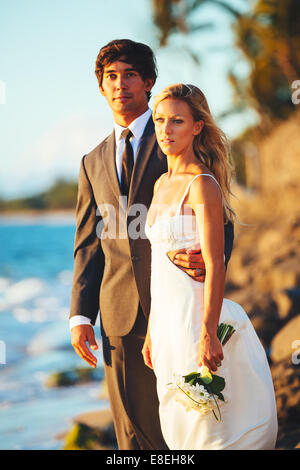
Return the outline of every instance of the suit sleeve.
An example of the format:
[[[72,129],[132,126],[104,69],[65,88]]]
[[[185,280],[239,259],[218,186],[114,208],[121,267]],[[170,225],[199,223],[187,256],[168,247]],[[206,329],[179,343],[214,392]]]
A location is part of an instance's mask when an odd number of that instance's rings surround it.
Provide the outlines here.
[[[225,265],[227,271],[227,266],[230,259],[233,247],[234,237],[234,227],[231,221],[224,225],[224,230],[225,240],[224,238],[225,246],[224,250],[225,252]]]
[[[76,210],[76,230],[74,246],[74,262],[73,279],[71,297],[70,318],[76,315],[82,315],[90,318],[92,324],[95,324],[99,308],[99,292],[104,269],[104,257],[100,240],[97,235],[96,230],[97,225],[101,220],[101,216],[97,214],[97,206],[94,197],[92,188],[85,169],[85,156],[81,162],[78,183],[78,192]]]

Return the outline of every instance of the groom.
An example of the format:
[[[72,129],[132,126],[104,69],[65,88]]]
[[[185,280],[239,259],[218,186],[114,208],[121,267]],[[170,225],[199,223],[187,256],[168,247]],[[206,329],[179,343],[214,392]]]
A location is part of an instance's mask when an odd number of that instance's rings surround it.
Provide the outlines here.
[[[144,234],[145,217],[152,199],[154,183],[162,173],[167,172],[167,161],[158,148],[148,102],[157,76],[155,58],[151,49],[146,45],[129,40],[115,40],[103,47],[98,54],[95,70],[101,94],[105,97],[114,117],[114,132],[82,159],[79,173],[76,215],[77,223],[74,252],[74,268],[70,315],[72,345],[79,356],[95,368],[97,360],[86,343],[93,349],[97,349],[93,328],[100,308],[102,337],[105,371],[119,450],[167,449],[160,428],[155,377],[153,371],[146,367],[141,353],[145,337],[150,307],[150,280],[151,258],[150,245]],[[201,254],[186,253],[179,255],[180,268],[199,281],[203,281],[205,272]],[[233,241],[233,228],[230,223],[225,228],[225,258],[227,263],[230,257]]]

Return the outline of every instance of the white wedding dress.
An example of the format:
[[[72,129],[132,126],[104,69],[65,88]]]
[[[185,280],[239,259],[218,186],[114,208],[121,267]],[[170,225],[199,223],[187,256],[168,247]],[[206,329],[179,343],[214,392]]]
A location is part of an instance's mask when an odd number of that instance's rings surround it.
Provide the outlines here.
[[[224,377],[226,384],[223,392],[225,403],[218,401],[222,418],[221,422],[217,422],[212,412],[204,415],[193,409],[186,411],[185,407],[174,399],[174,392],[166,387],[173,379],[173,373],[184,375],[198,370],[197,361],[198,347],[203,309],[204,284],[196,281],[172,263],[167,255],[169,251],[190,247],[200,242],[197,229],[195,230],[195,216],[180,214],[183,203],[188,193],[191,183],[200,175],[196,175],[188,185],[174,216],[157,219],[152,226],[146,225],[146,234],[150,241],[152,250],[150,335],[152,343],[152,362],[157,381],[157,388],[159,400],[159,412],[162,430],[166,443],[171,450],[222,450],[245,450],[274,449],[277,436],[277,418],[274,391],[270,370],[265,352],[247,315],[241,306],[228,299],[224,299],[219,322],[229,323],[237,329],[223,348],[224,358],[221,365],[215,374]]]

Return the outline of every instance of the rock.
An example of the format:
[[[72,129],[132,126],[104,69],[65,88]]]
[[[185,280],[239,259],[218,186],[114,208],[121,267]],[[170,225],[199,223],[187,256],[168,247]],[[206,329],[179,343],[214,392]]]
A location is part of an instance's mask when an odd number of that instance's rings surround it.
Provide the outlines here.
[[[254,289],[252,285],[244,287],[242,290],[241,288],[232,290],[226,293],[225,297],[241,305],[244,309],[249,316],[254,306],[254,299],[256,302],[265,301],[265,296],[263,296]]]
[[[112,422],[112,415],[111,411],[108,407],[107,409],[102,409],[84,413],[79,415],[74,418],[74,423],[80,424],[96,429],[104,429],[108,427]]]
[[[275,321],[270,317],[265,318],[261,315],[253,315],[250,319],[253,326],[266,352],[269,356],[270,344],[272,339],[274,335],[278,330],[278,328]]]
[[[284,320],[284,319],[288,318],[292,308],[293,303],[286,291],[280,291],[276,293],[274,293],[274,299],[277,306],[279,319],[280,318]]]
[[[271,365],[271,369],[276,397],[278,418],[282,422],[287,422],[292,425],[293,424],[298,425],[300,420],[300,364],[293,364],[289,358]]]
[[[300,269],[299,260],[296,256],[285,260],[281,263],[274,266],[270,273],[269,280],[271,289],[275,290],[287,288],[300,287]]]
[[[45,382],[45,386],[49,388],[65,386],[68,386],[85,383],[92,381],[100,381],[104,375],[104,371],[100,368],[94,369],[90,367],[77,367],[72,369],[67,370],[53,373],[47,378]]]
[[[285,197],[285,191],[288,186],[292,186],[299,183],[300,165],[299,123],[299,113],[295,112],[292,116],[273,129],[273,132],[262,141],[260,145],[260,169],[261,185],[264,190],[269,192],[273,190],[276,194],[280,193],[281,197]]]
[[[227,293],[226,297],[240,304],[244,309],[248,315],[266,351],[270,348],[271,341],[274,336],[282,326],[282,320],[278,318],[276,305],[271,294],[264,294],[255,289],[252,284],[242,289],[238,289],[232,290]]]
[[[290,358],[271,365],[271,371],[273,380],[276,399],[278,422],[279,428],[276,449],[290,449],[297,448],[298,444],[300,441],[300,429],[299,425],[300,419],[300,364],[293,364]]]
[[[293,288],[284,290],[274,293],[273,297],[277,306],[278,314],[279,318],[285,321],[289,319],[300,312],[300,288],[295,287]]]
[[[288,424],[284,424],[280,426],[279,427],[277,441],[275,449],[278,450],[284,450],[299,449],[300,447],[300,440],[299,442],[300,437],[299,426],[295,425],[293,426],[289,426]]]
[[[296,340],[300,340],[300,315],[298,315],[290,320],[274,337],[271,343],[271,357],[272,361],[277,362],[288,358],[292,359],[292,354],[295,353],[295,346],[292,346]]]
[[[300,117],[299,111],[289,119],[279,125],[266,137],[257,142],[259,166],[253,173],[256,191],[243,190],[236,184],[232,191],[238,197],[230,199],[241,223],[248,225],[235,225],[235,237],[233,253],[228,267],[226,279],[227,289],[226,296],[242,305],[249,317],[266,351],[271,354],[271,368],[276,396],[279,422],[277,449],[297,449],[300,444],[300,366],[296,364],[300,359],[300,349],[294,341],[300,339],[300,204],[300,188],[299,183],[300,155],[299,121]]]
[[[79,415],[74,419],[74,423],[71,429],[65,437],[65,441],[64,450],[117,450],[117,444],[112,417],[110,409],[104,409],[102,410],[97,410]]]
[[[261,233],[257,240],[257,250],[259,254],[259,255],[263,255],[264,257],[268,257],[273,256],[276,252],[282,241],[282,235],[281,231],[277,230],[279,229],[275,227]]]

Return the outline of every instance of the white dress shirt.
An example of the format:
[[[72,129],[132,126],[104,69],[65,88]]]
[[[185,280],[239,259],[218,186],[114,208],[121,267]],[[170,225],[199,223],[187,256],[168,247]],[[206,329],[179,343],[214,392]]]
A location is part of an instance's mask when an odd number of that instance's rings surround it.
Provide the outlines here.
[[[133,121],[131,123],[127,128],[129,128],[133,134],[130,140],[133,150],[134,162],[136,161],[137,153],[140,145],[141,139],[145,129],[147,123],[152,113],[152,111],[148,108],[146,112],[141,115]],[[121,182],[122,160],[122,155],[124,150],[125,144],[125,139],[122,135],[122,133],[126,128],[114,123],[115,136],[116,150],[116,166],[119,182]],[[87,317],[82,315],[75,315],[69,319],[70,329],[76,326],[86,324],[91,324],[91,320]]]

